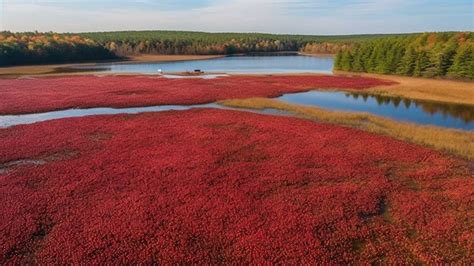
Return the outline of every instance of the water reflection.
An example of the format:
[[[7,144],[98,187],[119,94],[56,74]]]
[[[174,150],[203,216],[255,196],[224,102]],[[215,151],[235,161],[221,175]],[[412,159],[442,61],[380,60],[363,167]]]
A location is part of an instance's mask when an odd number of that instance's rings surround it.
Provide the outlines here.
[[[352,92],[316,91],[310,91],[310,92],[286,94],[277,99],[290,103],[297,104],[312,105],[324,108],[338,110],[356,112],[366,112],[392,119],[411,122],[419,124],[431,125],[468,130],[474,130],[474,106],[470,105],[454,104],[447,104],[428,101],[412,100],[405,98],[374,95],[364,92]]]
[[[349,93],[345,93],[346,97],[351,97],[356,100],[360,98],[365,102],[367,102],[369,98],[375,99],[375,100],[379,106],[384,105],[391,105],[396,108],[397,108],[402,104],[406,110],[410,109],[412,105],[417,108],[421,108],[424,112],[432,115],[440,113],[446,118],[450,116],[452,117],[459,118],[466,123],[470,123],[474,121],[474,106],[459,104],[452,104],[435,102],[431,101],[413,100],[405,98],[397,97],[385,96],[377,95],[373,95],[366,93],[354,92]]]

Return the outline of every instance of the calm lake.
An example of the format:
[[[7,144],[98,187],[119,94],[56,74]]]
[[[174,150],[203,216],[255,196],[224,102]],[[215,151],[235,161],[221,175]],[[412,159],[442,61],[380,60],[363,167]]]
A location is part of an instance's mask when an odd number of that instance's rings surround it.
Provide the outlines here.
[[[142,73],[146,74],[157,73],[159,69],[164,72],[180,72],[193,71],[196,69],[206,72],[217,72],[250,74],[283,73],[322,73],[331,74],[333,67],[333,58],[328,56],[305,56],[293,54],[288,55],[272,56],[263,56],[259,55],[251,56],[247,55],[243,56],[229,56],[218,58],[205,60],[185,61],[145,63],[121,63],[101,64],[91,68],[98,71],[120,73]],[[92,67],[83,67],[89,69]]]

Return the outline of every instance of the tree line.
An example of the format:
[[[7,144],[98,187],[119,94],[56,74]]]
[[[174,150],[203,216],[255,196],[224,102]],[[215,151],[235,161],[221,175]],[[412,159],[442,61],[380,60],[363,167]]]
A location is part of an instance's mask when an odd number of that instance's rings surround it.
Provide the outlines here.
[[[214,33],[182,31],[126,31],[122,32],[106,32],[84,33],[80,35],[95,40],[117,54],[124,56],[140,54],[212,54],[226,54],[268,52],[293,51],[301,51],[319,53],[334,53],[339,50],[344,46],[374,38],[377,38],[386,35],[362,35],[328,36],[293,35],[251,33]],[[311,45],[319,45],[318,49],[311,49]]]
[[[97,60],[101,60],[117,58],[117,56],[102,45],[90,39],[82,37],[78,35],[68,35],[52,33],[39,33],[35,32],[27,33],[22,33],[0,32],[0,66],[24,65],[31,64],[63,63],[70,62],[77,62]]]
[[[335,59],[335,69],[346,71],[388,74],[395,74],[408,76],[425,77],[446,77],[474,80],[474,35],[470,32],[444,32],[442,33],[426,33],[414,35],[387,37],[356,43],[352,49],[346,49],[338,52]]]

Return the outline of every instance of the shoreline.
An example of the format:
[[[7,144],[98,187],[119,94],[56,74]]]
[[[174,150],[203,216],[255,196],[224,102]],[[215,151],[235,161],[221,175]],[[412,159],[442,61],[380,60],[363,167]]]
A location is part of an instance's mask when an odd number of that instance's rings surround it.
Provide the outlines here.
[[[53,64],[37,65],[12,66],[4,67],[0,67],[0,78],[7,78],[34,75],[44,75],[59,74],[66,75],[73,74],[76,72],[68,73],[58,73],[58,70],[81,66],[85,67],[90,66],[99,66],[103,64],[114,63],[119,64],[153,62],[166,62],[189,61],[204,60],[224,57],[226,55],[140,55],[136,56],[132,56],[127,58],[114,60],[107,60],[94,62],[76,63]],[[82,74],[99,73],[101,72],[97,72],[83,71],[85,72],[77,72]]]
[[[325,53],[312,53],[298,52],[298,55],[304,56],[321,57],[330,57],[334,58],[336,55],[337,54]]]

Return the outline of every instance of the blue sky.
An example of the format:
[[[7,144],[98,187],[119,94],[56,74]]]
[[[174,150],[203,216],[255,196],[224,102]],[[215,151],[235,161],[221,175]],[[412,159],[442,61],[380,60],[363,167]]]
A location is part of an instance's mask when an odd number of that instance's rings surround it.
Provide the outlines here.
[[[120,30],[143,30],[150,29],[186,30],[220,32],[267,32],[282,33],[327,34],[383,33],[462,30],[474,30],[474,0],[311,0],[158,0],[0,0],[0,30],[25,31],[48,31],[71,32]]]

